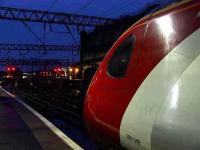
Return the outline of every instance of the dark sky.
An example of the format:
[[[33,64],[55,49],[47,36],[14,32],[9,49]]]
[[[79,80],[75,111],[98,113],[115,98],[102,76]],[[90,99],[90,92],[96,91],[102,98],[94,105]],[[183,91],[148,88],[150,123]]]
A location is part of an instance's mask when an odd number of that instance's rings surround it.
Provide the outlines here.
[[[112,18],[116,18],[123,14],[132,13],[136,13],[140,10],[147,4],[152,2],[156,0],[0,0],[0,6],[10,7],[14,7],[32,9],[53,11],[58,12],[75,13],[87,15],[100,16],[108,17]],[[30,43],[39,44],[39,42],[21,22],[12,21],[0,20],[0,43]],[[53,25],[53,32],[50,32],[47,27],[46,44],[75,44],[79,43],[79,37],[75,28],[72,28],[76,40],[72,39],[70,34],[66,33],[65,27],[61,25]],[[0,59],[8,57],[13,58],[64,58],[71,57],[71,55],[67,53],[55,53],[49,52],[45,54],[34,53],[30,52],[27,55],[25,51],[23,56],[15,52],[6,53],[2,51],[0,53]],[[43,40],[43,24],[35,23],[27,23],[37,35]],[[174,0],[160,0],[159,3],[165,3],[171,1],[176,1]]]

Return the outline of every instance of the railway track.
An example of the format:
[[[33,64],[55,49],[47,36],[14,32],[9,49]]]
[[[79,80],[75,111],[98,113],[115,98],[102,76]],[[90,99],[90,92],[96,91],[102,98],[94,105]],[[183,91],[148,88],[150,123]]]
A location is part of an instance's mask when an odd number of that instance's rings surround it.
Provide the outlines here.
[[[23,80],[18,82],[16,87],[15,82],[10,82],[8,86],[3,86],[8,90],[15,93],[26,103],[35,109],[53,123],[65,133],[70,136],[73,140],[79,144],[85,149],[89,149],[94,150],[98,149],[98,146],[93,143],[89,137],[85,128],[83,118],[83,109],[84,95],[87,87],[83,87],[82,81],[71,81],[66,81],[62,82],[58,81],[54,81],[50,84],[48,84],[48,80],[45,81]]]

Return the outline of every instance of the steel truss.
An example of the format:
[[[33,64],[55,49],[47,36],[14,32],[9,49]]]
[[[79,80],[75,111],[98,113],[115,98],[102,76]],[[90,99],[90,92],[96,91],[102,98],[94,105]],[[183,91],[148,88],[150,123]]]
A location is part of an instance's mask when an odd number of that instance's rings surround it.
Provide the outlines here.
[[[80,47],[79,46],[69,45],[45,45],[29,44],[0,44],[0,50],[31,50],[29,51],[34,50],[42,50],[46,51],[44,50],[53,51],[80,51]]]
[[[0,59],[0,64],[2,65],[6,65],[10,64],[15,65],[51,65],[53,64],[58,65],[65,64],[69,64],[69,59],[9,59],[5,58],[7,59]]]
[[[44,11],[36,10],[32,10],[17,8],[4,7],[0,7],[0,19],[11,20],[29,22],[36,22],[54,24],[62,24],[69,25],[88,26],[103,26],[107,24],[110,24],[116,21],[115,19],[101,17],[91,16],[81,15],[65,13],[53,12]]]

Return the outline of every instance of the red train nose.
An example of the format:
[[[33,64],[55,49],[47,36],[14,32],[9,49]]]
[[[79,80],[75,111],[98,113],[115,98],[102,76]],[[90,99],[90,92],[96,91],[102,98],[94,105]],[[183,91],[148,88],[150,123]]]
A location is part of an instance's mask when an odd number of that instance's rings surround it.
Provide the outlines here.
[[[101,126],[103,121],[101,117],[99,117],[99,113],[104,113],[99,111],[98,107],[100,106],[99,103],[100,103],[99,100],[100,96],[98,96],[99,94],[99,88],[97,87],[101,86],[97,83],[98,80],[94,78],[92,82],[91,83],[85,98],[84,107],[84,118],[85,122],[88,132],[93,140],[97,143],[103,148],[111,147],[109,146],[113,145],[113,143],[105,133],[105,127]],[[110,134],[107,132],[106,132],[106,133]]]
[[[97,128],[97,123],[95,119],[95,107],[94,103],[95,99],[94,98],[89,91],[87,95],[86,95],[84,107],[84,119],[86,123],[87,126],[90,125],[90,128]],[[92,99],[93,97],[93,101]]]
[[[103,144],[102,139],[99,135],[100,135],[100,129],[98,123],[97,118],[95,114],[96,114],[96,104],[97,100],[94,94],[95,92],[93,91],[93,87],[90,86],[90,87],[85,98],[84,107],[84,116],[85,124],[89,134],[93,140],[97,143],[101,145]]]

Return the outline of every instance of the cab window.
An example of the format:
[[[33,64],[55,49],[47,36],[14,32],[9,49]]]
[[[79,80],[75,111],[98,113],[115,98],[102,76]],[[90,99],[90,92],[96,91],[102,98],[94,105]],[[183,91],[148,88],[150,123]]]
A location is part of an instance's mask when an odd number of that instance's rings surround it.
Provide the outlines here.
[[[120,78],[124,77],[128,68],[128,65],[130,61],[132,51],[134,47],[135,43],[135,37],[133,35],[129,35],[119,46],[113,54],[110,59],[108,63],[107,71],[109,75],[113,77]]]

